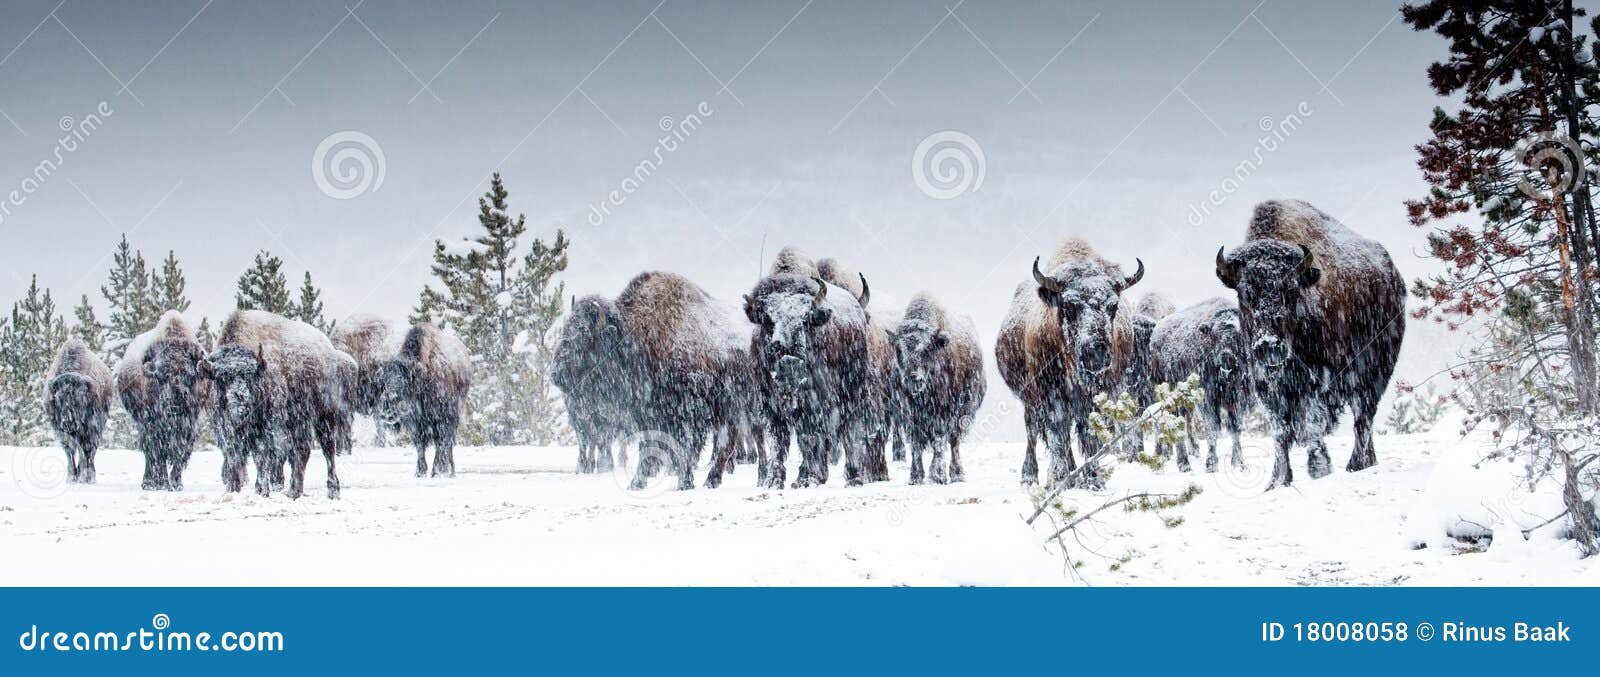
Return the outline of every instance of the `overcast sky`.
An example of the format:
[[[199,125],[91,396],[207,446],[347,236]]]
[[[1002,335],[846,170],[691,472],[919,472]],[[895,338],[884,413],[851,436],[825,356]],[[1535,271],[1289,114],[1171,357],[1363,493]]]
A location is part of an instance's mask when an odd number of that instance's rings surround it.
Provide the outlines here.
[[[1148,265],[1140,291],[1159,290],[1183,305],[1226,292],[1212,275],[1215,248],[1238,243],[1253,203],[1276,196],[1305,198],[1387,247],[1408,279],[1434,270],[1400,203],[1425,192],[1414,163],[1434,104],[1424,69],[1445,52],[1442,41],[1404,26],[1396,2],[848,2],[837,0],[587,3],[183,0],[133,3],[11,0],[0,11],[0,196],[23,187],[42,160],[62,159],[0,222],[0,301],[13,301],[35,272],[68,308],[85,292],[95,300],[119,232],[153,260],[174,249],[186,268],[195,315],[222,316],[231,309],[234,280],[258,248],[283,256],[293,282],[308,268],[325,290],[328,315],[406,313],[429,276],[431,241],[474,234],[477,197],[498,169],[538,237],[564,228],[573,241],[568,290],[612,294],[645,268],[683,272],[722,298],[738,299],[771,253],[786,243],[843,259],[868,275],[884,308],[926,289],[975,319],[988,349],[1015,285],[1028,277],[1028,264],[1065,235],[1087,235],[1109,258]],[[347,185],[318,177],[312,162],[320,144],[339,132],[381,151],[380,168]],[[1399,373],[1415,379],[1438,369],[1453,339],[1414,321]],[[928,157],[953,149],[972,170],[941,184],[937,170],[912,169],[920,143],[944,131]],[[76,126],[103,105],[111,113],[71,151],[58,153],[61,124]],[[641,161],[660,159],[652,174],[625,185]],[[663,126],[681,130],[672,150],[660,150]],[[995,379],[991,401],[1009,400]],[[603,208],[612,190],[627,199]]]

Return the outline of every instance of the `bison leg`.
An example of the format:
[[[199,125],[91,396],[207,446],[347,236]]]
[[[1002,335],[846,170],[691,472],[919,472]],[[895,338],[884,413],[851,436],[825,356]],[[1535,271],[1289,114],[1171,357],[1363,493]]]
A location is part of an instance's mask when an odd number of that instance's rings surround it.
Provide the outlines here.
[[[1044,436],[1045,442],[1051,456],[1050,479],[1050,487],[1058,487],[1066,485],[1068,479],[1077,469],[1076,463],[1071,453],[1071,435],[1069,426],[1061,426],[1059,431],[1047,431]]]
[[[341,445],[338,439],[330,437],[320,440],[326,464],[326,486],[329,499],[338,499],[340,495],[340,483],[336,473],[336,458],[341,452]]]
[[[1221,410],[1207,412],[1206,421],[1208,427],[1206,431],[1208,452],[1205,463],[1206,473],[1212,473],[1216,472],[1218,464],[1217,447],[1221,425]]]
[[[434,442],[435,455],[432,471],[432,476],[441,476],[447,478],[455,477],[454,450],[456,438],[456,432],[454,428],[447,425],[436,431]]]
[[[1357,472],[1375,465],[1377,461],[1373,441],[1372,420],[1376,412],[1376,403],[1369,403],[1363,400],[1357,402],[1355,407],[1354,426],[1355,441],[1353,450],[1346,468],[1347,472]]]
[[[417,455],[415,477],[420,478],[427,476],[428,468],[426,453],[428,442],[427,437],[419,432],[413,439]]]
[[[822,435],[813,432],[796,434],[797,442],[801,456],[801,461],[797,478],[790,488],[803,488],[825,484],[827,479],[828,459],[828,449]]]
[[[1295,435],[1291,426],[1282,426],[1286,428],[1275,435],[1276,446],[1271,479],[1267,487],[1268,490],[1288,486],[1292,483],[1292,471],[1289,461],[1289,453],[1295,439]]]
[[[82,446],[82,459],[78,468],[79,474],[79,482],[87,484],[94,484],[96,481],[96,472],[94,463],[94,459],[97,449],[97,444],[94,442],[90,442]]]
[[[902,462],[906,460],[906,447],[903,429],[900,425],[893,426],[892,457],[895,462]]]
[[[1331,461],[1325,440],[1319,438],[1308,447],[1307,468],[1308,475],[1313,479],[1319,479],[1331,473]]]
[[[296,435],[291,448],[288,450],[287,459],[289,468],[285,495],[291,499],[297,499],[303,495],[305,470],[309,461],[310,451],[310,440],[303,435]]]
[[[910,473],[909,484],[916,485],[920,485],[924,483],[925,479],[925,473],[923,463],[923,455],[925,444],[923,440],[917,437],[913,437],[910,442]]]
[[[72,441],[68,440],[63,442],[62,447],[67,460],[67,478],[69,483],[75,483],[79,481],[79,465],[77,452],[75,451],[76,443]]]
[[[945,459],[945,451],[946,441],[936,438],[932,441],[932,457],[929,469],[929,476],[934,483],[943,485],[950,482]]]
[[[1026,444],[1025,453],[1021,469],[1021,484],[1025,487],[1036,486],[1038,482],[1038,464],[1036,454],[1036,442],[1040,433],[1037,424],[1031,411],[1024,411],[1025,420]]]
[[[270,447],[270,443],[263,441],[253,449],[251,455],[256,467],[256,474],[255,489],[257,494],[264,497],[270,496],[272,490],[271,479],[271,467],[276,463],[274,451]]]
[[[1245,464],[1242,451],[1241,435],[1242,425],[1240,413],[1235,407],[1228,412],[1229,430],[1232,439],[1231,456],[1230,462],[1233,467],[1241,470],[1245,468]]]
[[[771,489],[782,489],[785,481],[786,462],[790,444],[789,429],[780,425],[774,424],[768,427],[767,435],[771,438],[768,450],[764,451],[758,460],[758,486]]]
[[[160,452],[155,441],[141,432],[140,439],[140,446],[144,454],[145,465],[141,486],[142,490],[160,490],[165,488],[166,473],[165,473]]]
[[[575,470],[575,474],[586,474],[592,472],[591,449],[590,445],[585,441],[580,439],[578,443],[578,457]]]
[[[169,477],[168,488],[172,491],[183,491],[182,475],[192,454],[193,440],[187,440],[182,448],[174,451],[172,459],[168,469]]]
[[[716,488],[720,486],[722,475],[732,465],[736,440],[731,426],[725,429],[720,429],[713,435],[713,457],[704,484],[705,488]]]
[[[608,439],[602,439],[597,443],[591,445],[591,456],[594,461],[592,472],[598,472],[609,473],[613,471],[614,467],[614,463],[612,453],[612,440]]]
[[[959,450],[960,438],[960,433],[953,433],[950,439],[951,458],[950,465],[950,481],[954,483],[965,482],[964,471],[961,463]]]
[[[1075,424],[1076,434],[1084,461],[1080,479],[1078,484],[1086,488],[1097,490],[1104,488],[1104,482],[1099,471],[1099,458],[1104,450],[1104,445],[1097,436],[1089,429],[1086,417]],[[1067,452],[1069,459],[1071,452],[1069,448]]]

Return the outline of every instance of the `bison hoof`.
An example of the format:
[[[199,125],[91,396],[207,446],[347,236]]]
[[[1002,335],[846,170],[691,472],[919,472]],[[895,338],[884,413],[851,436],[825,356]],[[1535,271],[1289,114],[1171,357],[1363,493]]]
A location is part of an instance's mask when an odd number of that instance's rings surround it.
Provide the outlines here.
[[[1358,472],[1376,465],[1376,460],[1364,457],[1356,456],[1352,456],[1347,464],[1346,472]],[[92,478],[88,481],[92,482]]]
[[[1219,461],[1217,456],[1213,454],[1207,457],[1205,465],[1205,471],[1208,473],[1214,473],[1218,470]]]
[[[1313,479],[1319,479],[1331,474],[1330,462],[1326,456],[1320,456],[1313,455],[1308,461],[1308,475]]]
[[[721,483],[720,477],[708,476],[702,485],[706,488],[711,489],[719,488]]]
[[[159,481],[146,479],[141,482],[141,489],[150,491],[159,490],[163,490],[165,487],[163,483]]]

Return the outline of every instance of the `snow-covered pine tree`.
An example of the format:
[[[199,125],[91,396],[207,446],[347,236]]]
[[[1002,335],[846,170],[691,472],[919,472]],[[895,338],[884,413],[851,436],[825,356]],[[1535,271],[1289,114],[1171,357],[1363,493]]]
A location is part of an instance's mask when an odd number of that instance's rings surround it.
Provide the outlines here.
[[[237,282],[236,307],[242,310],[263,310],[285,316],[295,316],[295,309],[289,290],[281,259],[265,250],[261,250],[255,255],[252,265],[242,273]]]
[[[310,271],[305,271],[303,279],[303,283],[299,291],[299,297],[294,307],[293,317],[318,328],[326,333],[332,331],[332,325],[325,320],[323,314],[324,309],[320,290],[315,286]]]
[[[203,318],[196,329],[196,339],[208,354],[216,349],[215,335],[209,323],[209,318]]]
[[[1531,485],[1549,475],[1562,484],[1571,534],[1587,554],[1600,553],[1600,522],[1590,498],[1600,486],[1600,388],[1596,360],[1596,243],[1600,238],[1593,206],[1594,183],[1585,166],[1596,167],[1594,105],[1600,102],[1600,73],[1593,36],[1600,24],[1581,25],[1584,12],[1567,0],[1432,0],[1403,6],[1402,17],[1418,31],[1433,31],[1448,41],[1449,58],[1431,65],[1427,74],[1436,93],[1461,102],[1456,112],[1435,108],[1430,139],[1419,146],[1419,167],[1431,188],[1427,196],[1406,203],[1413,224],[1433,227],[1427,238],[1431,255],[1445,263],[1445,273],[1415,282],[1413,294],[1424,301],[1416,316],[1483,332],[1477,347],[1452,375],[1463,384],[1456,390],[1474,422],[1493,418],[1500,426],[1501,453],[1525,458]]]
[[[169,250],[168,256],[163,260],[161,270],[152,275],[151,285],[152,299],[157,317],[168,310],[175,310],[181,313],[186,312],[190,306],[190,301],[186,295],[186,281],[180,265],[173,251]]]
[[[75,323],[71,331],[73,335],[83,341],[89,348],[97,353],[102,352],[106,334],[106,328],[97,318],[95,310],[87,295],[83,294],[78,305],[74,309]]]
[[[24,299],[15,303],[0,332],[0,442],[12,445],[37,445],[47,443],[51,437],[51,430],[45,415],[43,400],[45,382],[55,351],[67,337],[66,323],[57,311],[49,290],[41,290],[34,275]]]
[[[124,233],[114,252],[107,283],[100,288],[110,307],[102,349],[108,364],[114,364],[122,355],[129,340],[153,326],[159,316],[151,291],[152,280],[141,252],[133,250]]]
[[[564,286],[553,279],[567,267],[568,240],[560,229],[550,244],[535,238],[524,254],[518,240],[526,231],[525,215],[510,216],[507,188],[497,172],[480,202],[479,223],[482,233],[471,239],[436,242],[432,270],[440,289],[425,285],[411,319],[437,323],[457,333],[472,353],[475,373],[462,439],[469,444],[541,444],[561,441],[571,435],[562,423],[564,412],[548,381],[552,326],[561,313]]]

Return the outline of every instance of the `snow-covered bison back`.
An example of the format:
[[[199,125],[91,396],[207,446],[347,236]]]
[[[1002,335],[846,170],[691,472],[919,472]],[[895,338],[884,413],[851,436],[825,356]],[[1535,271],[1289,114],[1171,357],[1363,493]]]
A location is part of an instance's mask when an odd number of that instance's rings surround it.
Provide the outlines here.
[[[58,350],[48,373],[45,404],[46,415],[57,438],[67,456],[70,482],[95,483],[94,457],[106,424],[114,386],[112,374],[102,360],[79,339],[70,337]]]
[[[176,311],[168,311],[159,318],[155,326],[129,342],[116,368],[116,386],[123,406],[134,422],[139,434],[139,446],[145,457],[145,468],[141,486],[145,490],[182,490],[181,475],[188,462],[198,435],[198,417],[207,395],[207,387],[200,373],[204,352],[191,327]]]
[[[1359,235],[1305,201],[1285,200],[1262,202],[1255,209],[1244,243],[1231,252],[1218,249],[1215,272],[1223,284],[1236,291],[1253,380],[1273,425],[1277,448],[1271,487],[1286,485],[1292,481],[1287,452],[1297,442],[1308,446],[1308,470],[1314,479],[1326,475],[1331,465],[1323,438],[1332,430],[1346,406],[1354,408],[1355,445],[1346,469],[1356,472],[1377,463],[1372,441],[1372,420],[1394,370],[1405,329],[1405,283],[1383,246]]]
[[[333,345],[353,358],[357,366],[357,378],[355,392],[352,402],[356,413],[376,418],[379,405],[380,391],[378,380],[379,364],[396,356],[410,327],[407,323],[367,314],[355,314],[338,323],[329,337]]]
[[[1243,467],[1240,435],[1243,418],[1252,404],[1247,374],[1244,369],[1244,346],[1237,304],[1231,299],[1218,297],[1206,300],[1163,318],[1150,337],[1151,371],[1154,382],[1173,383],[1185,380],[1191,375],[1199,375],[1203,398],[1196,411],[1189,412],[1188,445],[1176,444],[1178,468],[1189,469],[1188,446],[1198,450],[1195,434],[1196,423],[1204,424],[1209,445],[1206,467],[1208,472],[1215,471],[1218,462],[1216,448],[1219,431],[1225,426],[1233,437],[1231,463],[1236,467]]]
[[[1100,442],[1089,429],[1088,420],[1094,396],[1119,387],[1133,355],[1132,308],[1123,303],[1123,292],[1141,280],[1145,270],[1141,260],[1132,275],[1125,275],[1119,265],[1100,257],[1086,240],[1074,237],[1063,241],[1048,264],[1048,273],[1041,271],[1037,257],[1033,264],[1033,284],[1023,284],[1015,291],[1011,308],[1001,326],[996,347],[997,364],[1006,383],[1023,402],[1029,440],[1021,473],[1023,484],[1037,483],[1037,463],[1034,451],[1034,438],[1044,435],[1052,455],[1051,485],[1065,483],[1076,469],[1069,443],[1074,432],[1078,435],[1080,452],[1086,460],[1098,453]],[[1098,476],[1088,469],[1083,476],[1091,485],[1098,483]]]
[[[340,490],[334,458],[347,439],[357,380],[357,365],[352,357],[336,349],[321,331],[306,323],[258,310],[237,310],[224,322],[215,351],[203,364],[203,370],[214,385],[212,419],[224,457],[221,479],[227,492],[241,491],[246,479],[246,459],[254,460],[257,474],[255,488],[261,496],[284,484],[284,462],[291,466],[285,492],[289,498],[301,497],[313,439],[321,445],[327,465],[328,498],[337,498]]]
[[[624,368],[632,392],[643,394],[636,415],[639,424],[653,439],[643,440],[652,446],[640,448],[640,462],[631,486],[640,489],[661,461],[669,461],[678,479],[678,489],[692,489],[695,462],[708,437],[715,436],[715,455],[705,485],[717,487],[731,458],[740,421],[749,421],[747,391],[754,385],[749,372],[751,361],[745,352],[750,333],[748,326],[738,321],[736,309],[711,297],[706,291],[683,276],[671,272],[649,271],[636,275],[614,301],[625,347]]]
[[[929,474],[935,483],[961,482],[965,477],[960,460],[960,443],[984,397],[985,385],[981,350],[971,320],[965,316],[951,317],[930,294],[915,295],[893,333],[895,365],[893,384],[905,406],[903,411],[906,436],[911,448],[910,484],[921,484],[925,477],[921,456],[925,448],[932,447],[933,455]],[[951,457],[947,471],[944,461],[946,447]]]
[[[452,333],[428,322],[414,324],[407,331],[397,354],[381,363],[379,376],[381,393],[378,415],[385,424],[398,427],[410,436],[417,451],[416,477],[425,475],[453,477],[455,473],[453,450],[456,442],[460,420],[471,385],[471,357],[465,345]],[[426,461],[426,450],[431,444],[436,453],[431,471]]]

